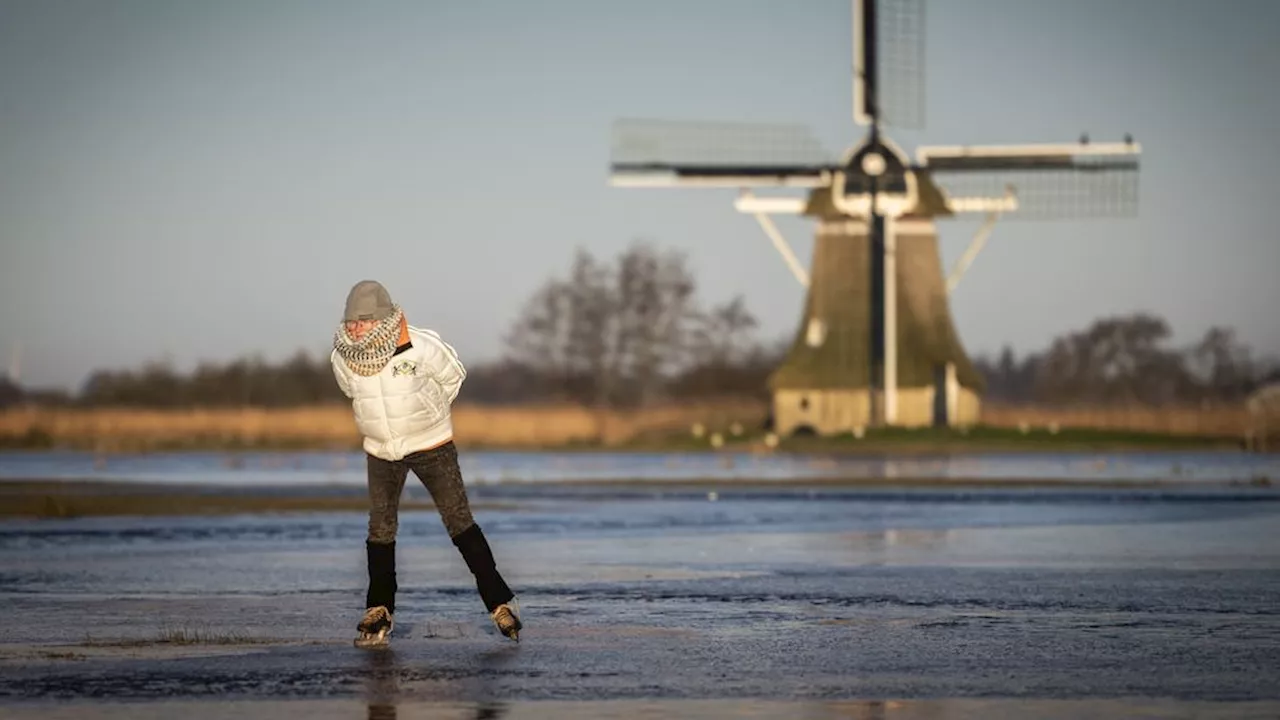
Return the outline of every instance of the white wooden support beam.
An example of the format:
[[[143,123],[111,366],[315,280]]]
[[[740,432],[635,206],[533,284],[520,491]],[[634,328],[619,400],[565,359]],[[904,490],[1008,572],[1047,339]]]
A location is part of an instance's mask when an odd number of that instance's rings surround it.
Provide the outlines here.
[[[960,388],[956,372],[956,368],[954,362],[948,362],[945,367],[945,373],[944,388],[948,426],[954,427],[960,424],[957,416],[959,405],[959,394]]]
[[[897,419],[897,342],[896,239],[895,218],[886,216],[884,220],[884,395],[884,421],[887,426],[895,426]]]
[[[1017,198],[1012,193],[1000,198],[988,197],[956,197],[947,199],[947,206],[953,213],[1002,212],[1013,212],[1018,210],[1019,206]]]
[[[925,165],[931,158],[986,158],[1019,157],[1058,158],[1097,155],[1137,155],[1141,153],[1141,145],[1135,142],[1111,143],[1058,143],[964,146],[960,145],[944,146],[921,146],[917,148],[916,154],[919,161]]]
[[[809,288],[809,277],[807,272],[776,225],[768,214],[799,214],[803,212],[807,202],[804,198],[761,198],[744,189],[734,203],[736,209],[740,212],[753,215],[780,255],[792,274],[803,287]]]
[[[751,214],[785,214],[798,215],[803,213],[808,203],[807,199],[794,197],[760,197],[744,189],[734,202],[735,209],[742,213]]]
[[[808,288],[809,284],[809,276],[772,220],[767,214],[755,212],[754,216],[781,256],[793,275],[803,287]]]
[[[975,234],[966,250],[948,276],[946,285],[948,295],[954,290],[967,270],[985,245],[1000,215],[999,211],[992,211],[988,213],[985,221]]]

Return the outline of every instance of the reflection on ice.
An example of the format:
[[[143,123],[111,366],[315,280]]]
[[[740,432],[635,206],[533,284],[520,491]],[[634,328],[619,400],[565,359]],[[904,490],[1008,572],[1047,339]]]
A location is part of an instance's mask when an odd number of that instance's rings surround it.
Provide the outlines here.
[[[579,480],[801,480],[819,478],[868,479],[884,478],[1116,480],[1248,481],[1263,477],[1280,482],[1280,455],[1202,452],[985,454],[926,457],[768,455],[747,453],[493,452],[463,452],[459,460],[468,483],[534,483]],[[218,485],[315,485],[359,486],[364,482],[364,464],[358,453],[305,452],[299,453],[196,453],[107,456],[70,452],[0,454],[0,479],[90,478],[175,483],[206,483]]]

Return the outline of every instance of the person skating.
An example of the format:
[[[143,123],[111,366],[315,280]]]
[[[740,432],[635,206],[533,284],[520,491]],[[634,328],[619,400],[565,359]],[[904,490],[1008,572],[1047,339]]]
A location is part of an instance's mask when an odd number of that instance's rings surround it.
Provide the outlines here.
[[[451,407],[467,374],[455,350],[434,331],[407,324],[402,308],[392,300],[384,285],[372,280],[363,280],[350,289],[331,355],[334,376],[343,394],[351,400],[355,422],[363,438],[370,505],[366,544],[368,579],[364,616],[358,625],[357,645],[383,645],[393,630],[397,584],[395,556],[399,501],[409,471],[425,485],[452,541],[474,577],[480,598],[501,634],[518,642],[522,625],[512,592],[499,572],[483,531],[473,518],[462,479],[452,432]]]

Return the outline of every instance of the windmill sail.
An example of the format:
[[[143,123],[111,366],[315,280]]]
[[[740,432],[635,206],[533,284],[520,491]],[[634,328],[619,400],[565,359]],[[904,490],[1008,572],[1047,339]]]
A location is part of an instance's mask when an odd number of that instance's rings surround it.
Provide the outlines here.
[[[953,212],[977,211],[989,209],[1012,210],[1006,218],[1033,220],[1097,217],[1126,217],[1135,215],[1138,205],[1139,147],[1135,142],[1092,144],[1085,143],[1054,145],[923,147],[916,151],[922,165],[917,169],[941,190]]]
[[[853,4],[854,89],[854,118],[857,123],[864,125],[876,124],[905,129],[922,129],[925,124],[925,0],[855,0]]]
[[[817,187],[826,184],[825,173],[835,165],[832,157],[804,125],[701,122],[629,119],[615,122],[612,131],[611,174],[614,185],[718,185],[738,187],[783,185]]]

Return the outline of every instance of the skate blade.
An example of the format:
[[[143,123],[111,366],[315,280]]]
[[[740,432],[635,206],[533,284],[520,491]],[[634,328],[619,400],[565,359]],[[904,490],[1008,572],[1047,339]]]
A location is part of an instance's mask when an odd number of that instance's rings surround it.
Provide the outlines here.
[[[382,630],[376,633],[363,633],[352,642],[356,647],[369,648],[386,647],[389,643],[386,630]]]

